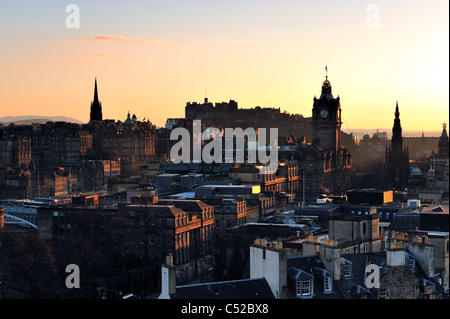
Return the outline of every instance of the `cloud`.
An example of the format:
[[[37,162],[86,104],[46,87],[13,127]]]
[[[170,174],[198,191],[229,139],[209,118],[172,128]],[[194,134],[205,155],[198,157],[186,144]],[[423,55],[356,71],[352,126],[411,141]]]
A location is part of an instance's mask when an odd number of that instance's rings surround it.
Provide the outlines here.
[[[122,36],[102,35],[96,35],[90,37],[80,38],[76,38],[66,41],[58,41],[55,43],[62,44],[66,44],[76,42],[120,42],[124,43],[145,44],[167,44],[171,42],[167,38],[159,39],[153,40],[155,39],[141,39],[127,38]]]
[[[111,55],[107,53],[83,52],[77,51],[65,51],[64,54],[66,55],[75,56],[92,57],[105,57]]]

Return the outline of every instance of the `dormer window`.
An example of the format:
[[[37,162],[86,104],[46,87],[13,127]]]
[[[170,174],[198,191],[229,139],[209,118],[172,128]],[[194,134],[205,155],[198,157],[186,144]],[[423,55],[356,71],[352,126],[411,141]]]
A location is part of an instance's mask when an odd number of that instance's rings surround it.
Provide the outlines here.
[[[296,268],[291,268],[289,271],[289,277],[294,279],[295,291],[298,298],[302,298],[308,299],[313,298],[314,294],[314,276],[311,274]]]
[[[328,277],[324,277],[324,292],[328,293],[333,291],[332,278],[333,277],[326,276]]]
[[[350,277],[352,274],[352,269],[351,265],[344,265],[343,269],[343,273],[344,277]]]

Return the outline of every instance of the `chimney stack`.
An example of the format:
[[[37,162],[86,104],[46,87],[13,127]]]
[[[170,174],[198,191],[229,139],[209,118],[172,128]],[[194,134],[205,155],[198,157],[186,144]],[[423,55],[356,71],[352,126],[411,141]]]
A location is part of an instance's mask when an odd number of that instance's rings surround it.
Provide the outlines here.
[[[166,256],[166,264],[162,265],[161,270],[161,293],[157,299],[171,299],[171,295],[174,295],[176,292],[176,269],[173,265],[173,257],[170,253],[170,255]]]
[[[403,242],[394,240],[390,243],[389,247],[386,252],[386,261],[388,266],[393,266],[391,267],[400,266],[404,266],[406,263],[406,250]]]

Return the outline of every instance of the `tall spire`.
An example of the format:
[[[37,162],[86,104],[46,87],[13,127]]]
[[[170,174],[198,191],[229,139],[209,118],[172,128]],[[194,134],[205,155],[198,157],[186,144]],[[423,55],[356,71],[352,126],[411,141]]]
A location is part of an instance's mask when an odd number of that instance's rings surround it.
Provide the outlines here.
[[[399,110],[398,101],[397,100],[396,106],[394,124],[392,130],[393,135],[392,136],[392,142],[393,150],[394,152],[403,150],[402,130],[402,128],[400,118],[400,114]]]
[[[97,82],[97,78],[95,78],[95,83],[94,98],[94,102],[98,102],[98,97]]]
[[[410,171],[409,168],[409,148],[403,146],[402,129],[400,118],[399,104],[397,100],[396,106],[394,124],[392,130],[392,136],[390,148],[385,159],[385,174],[384,187],[392,187],[396,189],[404,189],[407,185]]]
[[[94,98],[93,102],[91,104],[90,121],[102,121],[102,107],[101,103],[98,98],[97,79],[95,78]]]

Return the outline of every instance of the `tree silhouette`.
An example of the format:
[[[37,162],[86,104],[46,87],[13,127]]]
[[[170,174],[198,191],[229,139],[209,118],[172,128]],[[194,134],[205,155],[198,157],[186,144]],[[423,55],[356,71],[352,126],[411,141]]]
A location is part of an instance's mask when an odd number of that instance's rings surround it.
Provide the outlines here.
[[[36,232],[0,232],[0,273],[3,289],[3,293],[10,287],[26,287],[26,297],[36,298],[40,298],[46,295],[52,289],[56,273],[56,266],[50,245],[43,239],[38,236]]]

